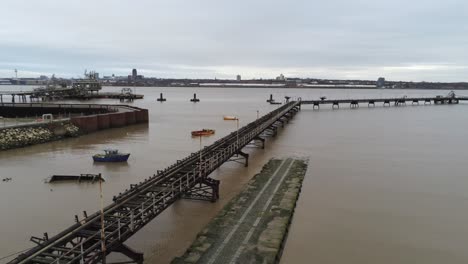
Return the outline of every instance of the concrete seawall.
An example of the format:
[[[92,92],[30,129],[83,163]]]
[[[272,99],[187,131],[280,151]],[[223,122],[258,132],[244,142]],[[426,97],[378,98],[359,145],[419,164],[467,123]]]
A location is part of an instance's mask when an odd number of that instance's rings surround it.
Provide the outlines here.
[[[183,256],[173,259],[172,264],[203,263],[213,264],[218,263],[277,263],[280,259],[282,250],[300,191],[307,167],[307,161],[289,158],[281,160],[272,160],[265,165],[260,173],[254,176],[242,192],[227,204],[223,209],[206,227],[196,238],[192,245]]]

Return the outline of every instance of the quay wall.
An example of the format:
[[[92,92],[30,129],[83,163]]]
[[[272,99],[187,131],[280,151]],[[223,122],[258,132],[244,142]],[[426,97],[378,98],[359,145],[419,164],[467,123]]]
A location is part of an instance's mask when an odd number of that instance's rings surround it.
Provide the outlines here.
[[[135,124],[136,122],[136,117],[135,112],[126,112],[125,114],[126,124],[128,125]]]
[[[113,114],[109,114],[110,122],[110,126],[113,127],[122,127],[127,125],[126,114],[124,113],[111,113]]]
[[[82,130],[87,133],[93,132],[104,129],[122,127],[135,124],[142,123],[148,123],[148,114],[147,110],[143,111],[135,108],[135,111],[123,112],[112,113],[108,113],[96,115],[73,117],[70,120],[73,124],[77,126]]]
[[[74,117],[70,119],[71,123],[80,128],[83,132],[88,133],[94,132],[98,130],[99,130],[98,120],[99,120],[97,115],[93,115],[89,116],[84,116]]]
[[[0,105],[0,116],[7,117],[28,117],[35,116],[40,117],[44,114],[52,114],[56,118],[61,116],[70,117],[70,122],[79,128],[83,133],[89,133],[104,129],[119,127],[123,127],[129,125],[144,123],[148,123],[149,119],[148,110],[136,107],[125,105],[111,105],[89,104],[63,104],[41,103],[6,103]],[[80,116],[75,115],[80,114]]]
[[[98,128],[99,130],[106,129],[110,128],[110,118],[108,114],[99,114],[101,115],[97,115],[98,121]]]
[[[139,123],[148,123],[149,119],[149,114],[147,109],[143,109],[139,108],[139,109],[140,110],[135,112],[136,122]]]
[[[96,105],[63,104],[38,104],[21,103],[17,104],[0,104],[0,116],[13,118],[18,117],[30,117],[35,116],[40,117],[44,114],[51,114],[55,116],[61,115],[62,116],[66,116],[74,114],[81,114],[86,115],[107,113],[113,111],[112,107],[99,107]]]

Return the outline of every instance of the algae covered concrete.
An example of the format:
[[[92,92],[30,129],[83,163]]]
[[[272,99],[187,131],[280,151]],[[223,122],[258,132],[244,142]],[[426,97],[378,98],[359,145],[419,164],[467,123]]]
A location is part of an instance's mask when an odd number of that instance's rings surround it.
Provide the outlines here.
[[[279,260],[288,229],[300,191],[307,167],[307,160],[288,158],[286,159],[272,159],[265,165],[260,173],[254,176],[241,193],[231,200],[215,218],[202,230],[184,255],[173,260],[173,264],[186,263],[275,263]]]

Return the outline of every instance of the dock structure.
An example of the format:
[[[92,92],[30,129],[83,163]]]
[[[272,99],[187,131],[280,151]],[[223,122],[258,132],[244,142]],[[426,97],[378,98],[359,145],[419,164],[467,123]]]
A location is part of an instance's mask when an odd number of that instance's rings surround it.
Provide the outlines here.
[[[84,219],[77,219],[76,223],[55,236],[50,237],[45,233],[43,238],[34,237],[30,239],[37,244],[34,248],[19,255],[9,263],[13,264],[26,263],[105,263],[106,256],[113,252],[122,253],[136,263],[143,263],[143,255],[131,249],[123,243],[180,198],[203,200],[214,202],[219,198],[219,180],[208,177],[212,172],[228,161],[239,156],[244,157],[247,165],[249,155],[241,151],[244,147],[253,143],[264,142],[266,135],[276,135],[278,128],[289,121],[300,110],[300,102],[292,101],[278,108],[196,152],[177,162],[163,170],[158,170],[156,174],[137,184],[133,184],[126,190],[113,198],[113,203],[104,208],[102,216],[99,211],[91,215],[84,214]]]
[[[368,105],[366,106],[371,107],[375,107],[375,103],[382,103],[383,106],[403,106],[408,103],[414,105],[419,105],[420,103],[427,104],[457,104],[461,101],[468,101],[468,97],[458,97],[449,95],[449,96],[422,97],[407,97],[381,98],[355,99],[334,99],[312,100],[301,100],[301,105],[313,105],[313,109],[319,109],[321,105],[331,105],[333,109],[340,108],[340,105],[348,105],[352,108],[359,108],[360,104]]]
[[[50,101],[68,99],[86,100],[95,99],[118,99],[121,101],[127,100],[128,101],[132,101],[138,99],[143,99],[145,95],[129,93],[107,92],[102,93],[94,92],[88,92],[82,93],[78,92],[74,89],[70,88],[65,88],[63,89],[56,89],[52,91],[43,90],[25,91],[0,91],[0,103],[8,102],[15,103],[37,102],[44,101]],[[9,96],[10,100],[6,101]]]
[[[18,101],[22,103],[26,103],[29,97],[29,102],[47,101],[69,99],[87,100],[92,99],[102,99],[102,98],[132,101],[136,99],[141,99],[145,96],[137,94],[134,94],[131,88],[122,88],[121,92],[111,92],[99,93],[102,88],[100,83],[98,80],[95,72],[90,72],[89,74],[85,73],[86,78],[77,80],[74,80],[70,86],[63,84],[53,83],[28,91],[0,91],[0,103],[3,103],[8,95],[11,99],[11,103],[15,103]]]
[[[0,91],[0,103],[2,103],[6,100],[6,96],[8,96],[11,98],[11,102],[14,103],[18,100],[20,102],[27,102],[28,97],[29,97],[31,102],[36,97],[32,96],[35,94],[31,91],[25,91],[27,92],[19,91]],[[5,99],[4,97],[5,95]]]

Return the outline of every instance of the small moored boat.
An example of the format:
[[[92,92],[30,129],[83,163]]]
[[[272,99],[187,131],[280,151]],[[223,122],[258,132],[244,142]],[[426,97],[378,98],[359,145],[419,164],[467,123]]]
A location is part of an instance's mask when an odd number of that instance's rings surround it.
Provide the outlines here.
[[[215,132],[215,130],[211,129],[201,129],[203,130],[193,131],[192,130],[191,135],[194,136],[204,136],[213,135]]]
[[[130,155],[129,153],[118,153],[120,152],[116,149],[106,149],[105,151],[104,149],[104,154],[99,154],[93,155],[93,160],[96,162],[123,162],[127,161]]]
[[[237,120],[239,119],[235,116],[223,116],[223,119],[226,120]]]

